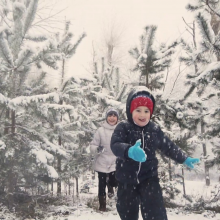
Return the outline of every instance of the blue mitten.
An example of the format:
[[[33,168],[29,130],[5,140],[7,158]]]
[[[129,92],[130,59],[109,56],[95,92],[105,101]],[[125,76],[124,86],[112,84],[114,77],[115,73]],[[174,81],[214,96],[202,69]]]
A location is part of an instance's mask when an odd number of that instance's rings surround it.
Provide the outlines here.
[[[194,164],[196,164],[200,162],[201,161],[197,158],[194,158],[188,157],[187,158],[183,163],[185,165],[189,168],[193,169],[194,168]]]
[[[146,160],[146,155],[144,151],[140,146],[141,145],[141,141],[140,139],[136,141],[135,145],[129,148],[128,153],[128,157],[136,161],[141,162],[145,162]]]

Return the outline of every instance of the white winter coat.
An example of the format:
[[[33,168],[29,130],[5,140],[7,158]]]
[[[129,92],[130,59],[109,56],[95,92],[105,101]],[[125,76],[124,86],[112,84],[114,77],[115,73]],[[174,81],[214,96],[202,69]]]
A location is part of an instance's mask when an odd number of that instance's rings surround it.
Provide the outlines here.
[[[115,155],[112,152],[110,146],[111,137],[116,125],[112,126],[113,125],[110,125],[105,121],[101,127],[97,130],[91,143],[90,144],[90,152],[95,155],[95,157],[93,165],[93,169],[96,171],[105,173],[109,173],[115,171],[116,159]],[[98,154],[97,153],[97,148],[98,146],[102,146],[104,147],[104,151],[102,153]]]

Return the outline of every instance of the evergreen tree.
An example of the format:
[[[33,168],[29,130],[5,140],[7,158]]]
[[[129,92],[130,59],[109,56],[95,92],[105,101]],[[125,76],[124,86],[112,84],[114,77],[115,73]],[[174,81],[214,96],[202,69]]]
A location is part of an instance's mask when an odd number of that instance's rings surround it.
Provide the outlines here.
[[[200,1],[196,1],[194,5],[190,4],[187,5],[187,9],[195,13],[196,23],[199,29],[201,37],[200,42],[196,36],[195,23],[193,27],[187,26],[192,30],[193,42],[192,46],[183,41],[182,44],[185,51],[187,51],[187,55],[180,58],[180,60],[186,63],[186,65],[195,67],[188,76],[188,81],[187,79],[188,90],[183,99],[186,104],[188,101],[188,97],[198,97],[197,102],[200,106],[198,112],[201,116],[200,127],[201,125],[201,136],[203,151],[203,156],[207,159],[207,150],[205,141],[214,137],[217,139],[215,130],[219,130],[218,115],[217,113],[219,108],[217,103],[219,99],[219,51],[219,27],[217,24],[219,17],[218,12],[219,6],[219,2],[207,1],[204,3]],[[205,160],[206,184],[210,185],[209,170],[209,162]],[[214,145],[213,152],[216,152],[216,148]]]
[[[112,107],[116,107],[119,111],[120,113],[125,114],[124,107],[125,107],[123,103],[126,103],[127,93],[131,87],[131,84],[123,82],[121,79],[121,75],[120,71],[118,67],[110,66],[106,63],[104,57],[101,60],[101,71],[98,67],[98,62],[94,62],[94,70],[93,74],[97,81],[97,85],[101,85],[100,92],[106,94],[106,96],[97,93],[95,94],[101,98],[101,100],[102,112],[105,112],[107,108]]]
[[[64,106],[65,103],[73,104],[69,100],[73,92],[76,99],[77,95],[77,91],[79,90],[79,86],[76,85],[77,81],[73,78],[69,79],[65,81],[66,75],[66,66],[67,62],[75,53],[78,46],[85,36],[85,34],[82,34],[74,45],[71,42],[73,35],[69,30],[70,22],[66,22],[64,32],[61,38],[57,35],[58,46],[58,51],[61,55],[61,77],[59,86],[58,91],[60,95],[60,100],[58,104]],[[54,125],[55,131],[53,133],[58,135],[58,144],[61,146],[70,145],[77,142],[77,136],[81,133],[82,135],[81,126],[81,121],[80,119],[77,124],[76,122],[74,126],[67,126],[75,122],[70,118],[69,121],[64,119],[64,114],[67,112],[59,112],[59,115],[56,116],[57,121],[55,127]],[[57,194],[61,194],[61,175],[62,171],[61,164],[61,158],[58,154],[57,161],[57,169],[60,175],[57,184]],[[82,115],[77,105],[75,105],[71,113]],[[73,118],[73,120],[78,120],[78,118]],[[71,135],[71,127],[73,130]],[[68,113],[70,117],[71,117],[70,114]],[[78,116],[81,119],[82,117]],[[81,103],[76,103],[79,104]]]
[[[163,76],[162,72],[168,68],[171,62],[171,56],[174,52],[174,49],[177,44],[177,42],[172,43],[172,45],[168,46],[164,45],[166,44],[161,44],[157,49],[154,42],[156,33],[157,27],[152,25],[153,26],[147,26],[146,25],[144,34],[140,36],[140,48],[136,47],[130,50],[129,52],[132,57],[136,59],[136,65],[133,70],[135,71],[139,71],[141,74],[140,84],[143,85],[152,90],[161,89],[164,84],[162,81]],[[143,82],[144,77],[145,78],[145,82]]]
[[[0,71],[0,101],[2,109],[1,116],[2,121],[0,130],[1,134],[1,168],[1,189],[7,196],[9,208],[14,207],[14,195],[17,190],[22,188],[27,190],[30,189],[37,189],[39,185],[39,176],[44,173],[51,179],[59,177],[54,167],[54,160],[57,155],[66,157],[66,150],[46,135],[49,130],[47,126],[50,122],[50,118],[54,117],[53,112],[49,109],[54,109],[59,112],[72,110],[72,106],[64,106],[58,108],[55,104],[60,102],[60,95],[56,92],[49,92],[44,82],[46,72],[41,69],[48,67],[57,70],[58,68],[57,62],[60,58],[57,48],[56,39],[53,37],[45,35],[32,37],[32,25],[35,18],[38,5],[38,1],[33,0],[27,1],[12,1],[8,0],[6,5],[2,3],[5,7],[2,18],[5,22],[1,23],[0,40],[0,58],[1,62]],[[32,72],[34,72],[40,76],[34,80],[29,80]]]

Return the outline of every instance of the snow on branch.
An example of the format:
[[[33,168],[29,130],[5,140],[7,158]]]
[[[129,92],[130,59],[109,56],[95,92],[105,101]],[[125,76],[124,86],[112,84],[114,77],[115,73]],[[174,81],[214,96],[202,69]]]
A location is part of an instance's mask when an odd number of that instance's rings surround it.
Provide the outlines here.
[[[49,141],[47,141],[49,140],[41,135],[41,134],[34,130],[27,128],[23,126],[16,125],[16,127],[21,129],[27,132],[36,138],[44,144],[46,145],[46,150],[47,150],[54,153],[58,153],[60,155],[65,157],[66,155],[66,153],[64,149],[62,149],[63,147],[59,145],[59,146],[54,144]]]
[[[6,147],[5,143],[4,142],[0,140],[0,150],[4,150]]]
[[[63,111],[61,112],[72,111],[76,109],[71,105],[67,105],[53,104],[43,104],[43,106],[44,106],[48,109],[53,109],[57,111]]]
[[[36,156],[36,159],[37,163],[40,163],[44,164],[51,163],[54,161],[54,156],[47,152],[47,151],[40,149],[40,147],[37,149],[36,147],[30,151],[31,154]]]
[[[29,4],[25,14],[25,18],[23,32],[25,36],[26,33],[29,29],[35,17],[38,4],[38,0],[31,0],[31,2]]]
[[[8,66],[13,67],[14,65],[13,59],[13,55],[12,54],[7,40],[6,37],[5,33],[2,31],[0,31],[0,56],[7,64],[8,62]]]
[[[31,58],[34,53],[33,49],[28,47],[25,48],[19,52],[18,58],[19,59],[15,60],[15,64],[16,68],[18,68],[22,65],[24,65],[30,62],[31,60]]]
[[[198,82],[202,79],[206,78],[206,77],[210,76],[211,73],[215,72],[220,70],[220,62],[212,62],[211,64],[207,65],[206,69],[197,77],[195,78],[196,82]]]
[[[205,17],[200,13],[196,16],[197,22],[200,27],[201,33],[206,40],[210,43],[213,43],[215,39],[214,33],[209,22],[207,18]]]
[[[8,103],[9,101],[9,99],[0,93],[0,103],[5,104],[3,103]]]
[[[121,105],[121,102],[116,101],[114,100],[115,98],[111,96],[109,96],[103,93],[98,93],[93,91],[93,92],[90,93],[93,94],[99,99],[102,100],[105,104],[113,106],[117,106]]]
[[[60,99],[59,94],[55,92],[50,93],[46,94],[31,96],[23,96],[17,97],[9,101],[8,106],[12,109],[16,109],[17,106],[26,105],[30,104],[32,102],[38,103],[39,102],[45,102],[51,99],[55,102],[58,103]]]
[[[55,169],[53,169],[55,168],[47,164],[44,165],[46,165],[45,169],[46,168],[48,172],[48,176],[52,178],[57,179],[59,176]]]
[[[49,153],[46,151],[41,149],[41,146],[40,148],[39,143],[33,143],[32,145],[33,149],[30,152],[32,155],[36,157],[36,162],[41,165],[47,170],[48,174],[49,177],[54,178],[58,178],[58,174],[54,168],[47,163],[52,163],[54,160],[54,156]]]

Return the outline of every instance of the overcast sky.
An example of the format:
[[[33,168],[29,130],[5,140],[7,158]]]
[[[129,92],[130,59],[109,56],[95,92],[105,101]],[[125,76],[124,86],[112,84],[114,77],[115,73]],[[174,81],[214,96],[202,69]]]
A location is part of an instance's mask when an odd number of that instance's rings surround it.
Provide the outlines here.
[[[75,41],[82,32],[86,32],[87,36],[83,41],[77,51],[73,59],[70,60],[68,67],[68,73],[77,75],[88,74],[87,66],[92,57],[91,53],[92,49],[92,44],[101,46],[101,40],[105,31],[108,29],[108,26],[114,23],[122,32],[123,40],[121,45],[122,53],[127,54],[127,51],[136,45],[139,37],[143,32],[144,27],[148,25],[157,25],[158,27],[156,38],[156,42],[168,42],[169,40],[179,36],[185,32],[184,24],[182,18],[183,17],[188,21],[190,21],[190,13],[185,10],[185,7],[189,0],[53,0],[56,2],[55,9],[58,10],[66,8],[65,12],[61,14],[68,20],[71,20],[71,28],[75,36]]]

